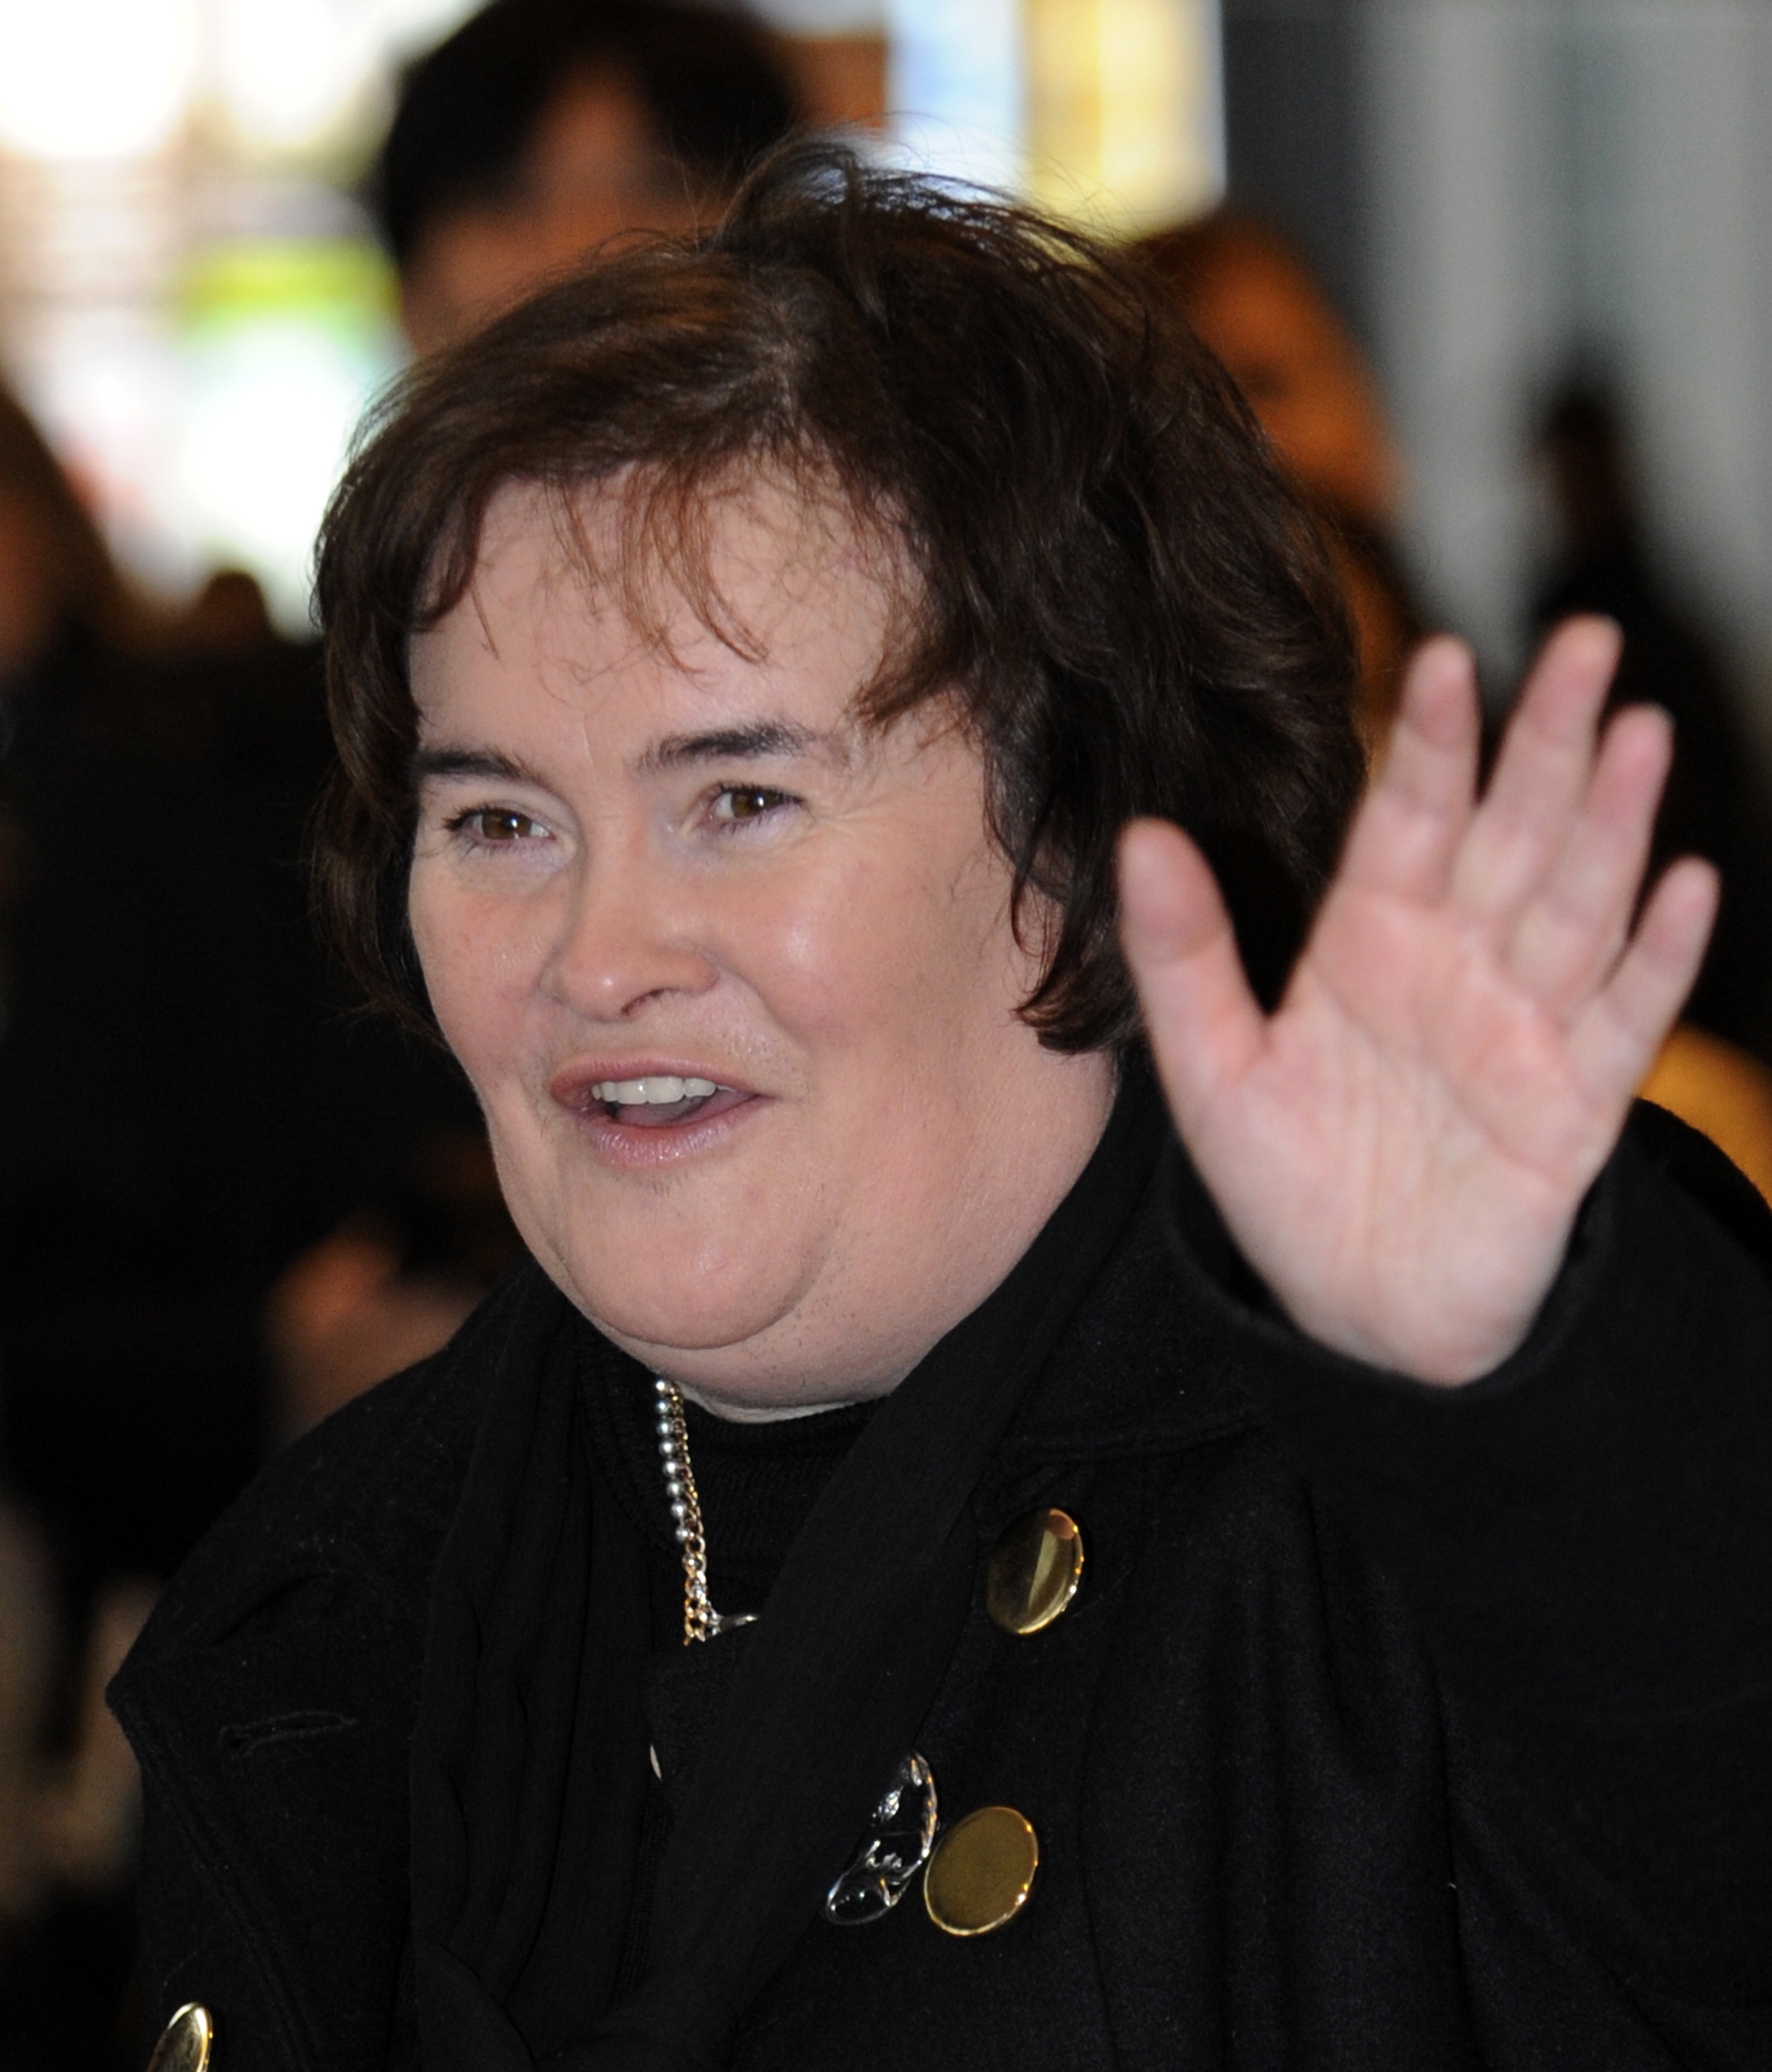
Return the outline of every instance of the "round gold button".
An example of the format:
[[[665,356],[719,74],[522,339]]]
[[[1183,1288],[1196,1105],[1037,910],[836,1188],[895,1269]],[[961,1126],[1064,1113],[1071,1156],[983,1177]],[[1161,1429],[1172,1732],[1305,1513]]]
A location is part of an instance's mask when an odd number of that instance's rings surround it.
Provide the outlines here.
[[[986,1934],[1006,1925],[1020,1911],[1032,1888],[1039,1859],[1039,1839],[1031,1823],[1012,1807],[994,1806],[975,1810],[951,1829],[937,1846],[924,1874],[924,1899],[930,1918],[944,1932],[963,1938]]]
[[[1085,1560],[1082,1537],[1076,1523],[1062,1509],[1043,1508],[1032,1511],[1012,1524],[999,1539],[990,1557],[986,1575],[986,1605],[992,1620],[1006,1632],[1024,1636],[1038,1632],[1057,1619],[1068,1606],[1079,1585]]]
[[[157,2042],[147,2072],[206,2072],[211,2061],[214,2029],[209,2010],[198,2003],[187,2003],[175,2012]]]

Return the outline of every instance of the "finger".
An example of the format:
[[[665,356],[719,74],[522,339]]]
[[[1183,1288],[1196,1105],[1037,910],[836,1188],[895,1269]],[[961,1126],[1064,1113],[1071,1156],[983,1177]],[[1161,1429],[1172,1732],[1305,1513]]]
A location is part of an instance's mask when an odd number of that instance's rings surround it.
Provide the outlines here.
[[[1146,1029],[1178,1122],[1185,1127],[1223,1087],[1237,1079],[1265,1045],[1265,1020],[1243,972],[1229,917],[1209,867],[1194,844],[1178,829],[1162,821],[1132,822],[1120,840],[1119,864],[1122,942],[1144,1009]]]
[[[1516,920],[1563,849],[1571,824],[1588,790],[1595,724],[1619,655],[1620,637],[1610,621],[1588,617],[1569,621],[1552,637],[1530,675],[1518,709],[1506,732],[1497,770],[1453,869],[1453,893],[1467,911],[1505,926]]]
[[[1671,867],[1654,889],[1628,949],[1611,976],[1571,1029],[1570,1052],[1587,1087],[1601,1100],[1621,1108],[1635,1092],[1675,1020],[1699,969],[1716,911],[1720,882],[1712,865],[1689,857]]]
[[[1426,643],[1409,666],[1398,715],[1379,776],[1356,820],[1343,867],[1343,879],[1363,888],[1422,901],[1438,899],[1445,888],[1450,866],[1473,811],[1479,731],[1474,662],[1466,646],[1443,636]]]
[[[1672,731],[1665,714],[1640,706],[1619,716],[1608,729],[1586,805],[1540,895],[1527,908],[1508,956],[1509,970],[1542,1005],[1561,1018],[1571,1016],[1604,980],[1623,948],[1647,862],[1656,810],[1672,758]]]

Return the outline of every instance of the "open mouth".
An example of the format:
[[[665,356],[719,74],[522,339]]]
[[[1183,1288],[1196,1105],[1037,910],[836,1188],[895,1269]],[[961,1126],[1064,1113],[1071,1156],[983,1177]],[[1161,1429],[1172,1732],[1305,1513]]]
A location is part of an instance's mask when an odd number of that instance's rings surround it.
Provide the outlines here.
[[[608,1119],[625,1127],[662,1128],[694,1120],[709,1120],[752,1097],[741,1091],[702,1077],[671,1075],[649,1075],[628,1080],[605,1080],[594,1082],[588,1090],[591,1103],[602,1109]]]

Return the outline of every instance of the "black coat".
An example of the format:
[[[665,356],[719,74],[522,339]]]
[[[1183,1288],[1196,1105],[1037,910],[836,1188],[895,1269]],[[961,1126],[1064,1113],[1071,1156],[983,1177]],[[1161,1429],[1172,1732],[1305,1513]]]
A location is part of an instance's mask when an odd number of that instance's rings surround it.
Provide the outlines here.
[[[1088,1559],[1077,1600],[1042,1634],[1013,1639],[976,1609],[918,1746],[932,1760],[947,1818],[992,1802],[1017,1806],[1039,1832],[1043,1867],[1021,1916],[977,1940],[945,1936],[913,1896],[874,1927],[814,1926],[750,2012],[735,2060],[743,2072],[835,2066],[1302,2068],[1741,2068],[1772,2065],[1772,1302],[1758,1200],[1674,1127],[1651,1119],[1615,1160],[1586,1208],[1570,1264],[1527,1347],[1472,1388],[1442,1392],[1373,1373],[1310,1347],[1267,1311],[1179,1159],[1165,1181],[1183,1242],[1153,1208],[1140,1216],[1033,1391],[977,1501],[981,1548],[1032,1503],[1060,1504],[1082,1525]],[[493,1344],[517,1305],[561,1300],[532,1268],[505,1285],[446,1353],[380,1388],[278,1461],[197,1554],[162,1604],[113,1692],[147,1779],[145,2014],[152,2026],[191,1998],[215,2012],[219,2072],[353,2072],[415,2063],[406,1960],[406,1767],[431,1572],[465,1472]]]

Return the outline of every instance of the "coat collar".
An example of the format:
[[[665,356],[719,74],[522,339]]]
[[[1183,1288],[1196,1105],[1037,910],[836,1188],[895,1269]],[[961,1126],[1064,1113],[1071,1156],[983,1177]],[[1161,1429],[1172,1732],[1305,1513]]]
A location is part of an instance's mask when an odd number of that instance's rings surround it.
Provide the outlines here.
[[[531,1261],[513,1271],[444,1352],[374,1392],[281,1455],[188,1562],[143,1635],[142,1659],[182,1655],[260,1623],[265,1605],[283,1599],[298,1619],[324,1591],[319,1579],[348,1575],[392,1614],[422,1603],[436,1553],[453,1514],[501,1344],[538,1308],[564,1309],[565,1300]],[[1263,1300],[1179,1144],[1170,1136],[1128,1228],[1033,1387],[1003,1448],[1014,1469],[1150,1454],[1208,1442],[1264,1420],[1256,1335],[1247,1325]]]
[[[1170,1134],[1128,1230],[1058,1344],[1010,1433],[1004,1453],[1016,1467],[1164,1452],[1208,1441],[1263,1421],[1263,1397],[1246,1321],[1265,1304],[1260,1285],[1240,1259],[1209,1197],[1178,1140]]]

